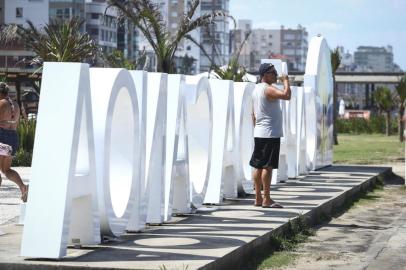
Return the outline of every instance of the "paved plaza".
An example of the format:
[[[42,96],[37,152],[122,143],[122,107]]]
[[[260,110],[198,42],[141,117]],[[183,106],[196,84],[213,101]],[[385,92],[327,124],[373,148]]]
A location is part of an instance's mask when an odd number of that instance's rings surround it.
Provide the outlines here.
[[[5,180],[0,188],[0,209],[1,217],[0,228],[5,234],[0,237],[0,269],[72,269],[73,267],[99,269],[238,269],[248,257],[253,255],[255,248],[266,248],[269,244],[269,239],[272,234],[282,229],[284,224],[302,214],[314,221],[322,214],[329,215],[347,201],[353,199],[360,190],[368,188],[378,178],[390,173],[391,169],[387,167],[357,166],[331,166],[318,171],[311,172],[308,176],[273,186],[271,197],[286,207],[282,209],[265,209],[253,206],[254,200],[253,196],[225,201],[221,205],[202,208],[192,215],[174,218],[172,222],[157,226],[150,226],[144,233],[127,234],[119,239],[114,239],[97,246],[87,246],[80,249],[69,248],[67,257],[59,261],[41,260],[28,260],[19,256],[22,226],[17,225],[19,212],[18,189],[9,181]],[[29,179],[29,168],[19,170],[25,180]]]

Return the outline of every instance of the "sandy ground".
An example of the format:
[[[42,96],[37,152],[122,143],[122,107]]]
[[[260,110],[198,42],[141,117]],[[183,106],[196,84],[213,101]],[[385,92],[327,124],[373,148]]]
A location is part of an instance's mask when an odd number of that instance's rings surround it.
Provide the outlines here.
[[[288,270],[293,269],[343,269],[347,270],[358,269],[371,269],[389,270],[406,269],[406,189],[402,190],[400,185],[386,185],[383,190],[378,192],[379,198],[361,202],[340,216],[317,228],[316,234],[294,252],[299,256],[292,265],[280,269]],[[394,173],[404,178],[405,170],[404,163],[388,164],[392,166]]]

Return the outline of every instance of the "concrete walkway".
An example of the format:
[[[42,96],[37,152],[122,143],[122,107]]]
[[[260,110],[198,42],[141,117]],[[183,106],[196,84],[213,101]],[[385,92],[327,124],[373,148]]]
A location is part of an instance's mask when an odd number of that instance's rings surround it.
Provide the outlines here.
[[[181,218],[177,217],[173,222],[159,226],[151,226],[145,232],[136,234],[126,234],[121,239],[94,246],[89,246],[82,249],[69,248],[67,257],[60,261],[38,260],[29,260],[19,257],[22,227],[15,225],[16,217],[11,213],[1,219],[0,229],[7,234],[0,236],[0,269],[71,269],[75,267],[97,269],[238,269],[248,257],[254,255],[254,249],[268,248],[269,244],[269,237],[274,233],[280,230],[290,219],[294,219],[300,214],[310,217],[314,222],[322,213],[327,214],[344,204],[347,200],[351,200],[360,190],[368,188],[379,177],[386,173],[390,173],[390,168],[384,167],[352,166],[332,166],[312,173],[309,176],[272,187],[271,197],[286,207],[282,209],[265,209],[252,206],[254,201],[253,196],[232,200],[225,200],[222,205],[209,208],[199,209],[196,214]],[[18,207],[18,202],[4,195],[12,191],[8,181],[3,181],[3,185],[0,189],[0,210]]]

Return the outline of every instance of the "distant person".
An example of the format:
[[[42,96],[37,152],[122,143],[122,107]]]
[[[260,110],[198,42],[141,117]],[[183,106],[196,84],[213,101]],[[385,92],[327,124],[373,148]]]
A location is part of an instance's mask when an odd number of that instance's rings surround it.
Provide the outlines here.
[[[16,102],[12,101],[8,94],[9,88],[7,84],[2,82],[0,85],[0,169],[3,174],[10,180],[17,184],[21,192],[21,198],[23,202],[27,202],[28,190],[28,186],[23,183],[18,173],[11,168],[12,158],[15,154],[18,148],[19,142],[18,136],[16,131],[20,115],[20,110],[18,105]],[[0,186],[1,184],[1,175],[0,177]]]
[[[282,206],[274,201],[270,197],[270,190],[272,170],[278,168],[279,161],[280,139],[283,135],[282,118],[282,112],[280,100],[290,100],[291,96],[291,90],[287,74],[282,75],[282,79],[284,86],[283,92],[271,84],[277,82],[278,75],[274,65],[265,63],[260,66],[259,71],[260,79],[254,90],[252,95],[253,103],[253,110],[252,115],[254,126],[254,150],[249,164],[254,167],[253,178],[255,186],[255,206],[261,206],[264,208],[282,208]],[[263,189],[264,195],[261,194],[261,189]]]
[[[344,117],[345,113],[345,102],[342,98],[339,103],[339,111],[338,109],[339,113],[339,115],[342,119]]]

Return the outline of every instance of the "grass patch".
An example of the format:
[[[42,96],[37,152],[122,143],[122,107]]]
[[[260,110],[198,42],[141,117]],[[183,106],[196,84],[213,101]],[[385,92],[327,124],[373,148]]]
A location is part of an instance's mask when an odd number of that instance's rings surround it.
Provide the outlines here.
[[[290,252],[274,252],[270,257],[266,259],[259,265],[258,269],[263,270],[261,269],[266,269],[286,266],[291,264],[294,262],[298,255]]]
[[[334,145],[334,163],[355,164],[376,164],[388,162],[398,161],[403,159],[405,154],[405,143],[400,143],[397,136],[387,136],[375,134],[350,135],[348,134],[339,134],[338,139],[339,145]]]
[[[289,221],[281,234],[271,236],[268,248],[259,252],[257,256],[252,258],[247,262],[247,266],[243,269],[267,269],[276,267],[280,267],[292,264],[298,255],[293,252],[297,249],[298,244],[305,242],[310,236],[314,235],[314,230],[308,226],[303,216],[300,215],[297,219]]]
[[[315,234],[314,230],[307,225],[303,216],[300,215],[295,221],[289,221],[285,230],[281,235],[272,236],[270,240],[270,247],[265,251],[263,251],[253,258],[248,262],[249,267],[243,269],[259,269],[261,270],[282,267],[292,265],[300,255],[295,252],[297,249],[298,245],[307,241],[309,237]],[[339,216],[350,208],[360,206],[374,202],[382,197],[384,186],[382,179],[377,179],[371,190],[366,190],[357,197],[348,199],[341,209],[337,209],[335,213],[332,214],[335,216]],[[331,217],[323,213],[321,213],[318,220],[319,224],[322,224],[330,221]],[[403,186],[399,189],[406,192],[406,186]]]

